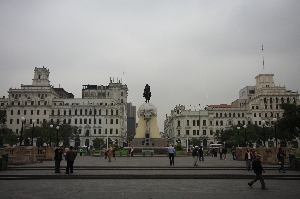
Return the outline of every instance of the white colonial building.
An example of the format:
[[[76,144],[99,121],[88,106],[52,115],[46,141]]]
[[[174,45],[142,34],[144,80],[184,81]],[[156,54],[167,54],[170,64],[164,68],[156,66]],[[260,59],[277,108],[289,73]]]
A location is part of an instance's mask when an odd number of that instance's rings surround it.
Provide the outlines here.
[[[34,68],[34,77],[31,85],[21,85],[21,88],[10,88],[8,92],[8,98],[3,97],[0,101],[1,109],[6,110],[7,116],[7,127],[11,129],[14,133],[20,134],[21,128],[21,117],[26,118],[25,128],[30,128],[35,120],[35,125],[39,125],[44,121],[51,121],[54,125],[67,123],[73,126],[77,126],[79,131],[79,139],[70,143],[74,146],[93,145],[92,139],[101,138],[113,140],[120,145],[126,140],[127,124],[127,99],[128,89],[126,84],[122,84],[120,80],[115,82],[111,79],[107,86],[87,85],[83,85],[82,94],[82,98],[74,98],[73,94],[67,92],[62,88],[55,88],[50,85],[49,76],[49,68]]]
[[[256,86],[247,86],[239,91],[239,99],[236,100],[229,105],[225,104],[215,105],[210,105],[201,110],[200,109],[196,110],[188,109],[183,105],[176,105],[174,109],[171,112],[170,116],[167,116],[164,124],[164,133],[169,136],[169,141],[175,143],[179,138],[182,142],[182,146],[186,146],[186,139],[197,138],[203,136],[208,137],[208,140],[204,140],[203,145],[206,146],[210,143],[216,143],[214,136],[216,132],[228,129],[235,125],[240,124],[245,127],[249,124],[256,124],[261,126],[263,119],[266,123],[266,125],[273,125],[273,118],[280,118],[283,114],[283,110],[279,108],[281,103],[294,103],[299,105],[299,94],[286,89],[285,86],[275,86],[273,74],[261,74],[256,77]]]

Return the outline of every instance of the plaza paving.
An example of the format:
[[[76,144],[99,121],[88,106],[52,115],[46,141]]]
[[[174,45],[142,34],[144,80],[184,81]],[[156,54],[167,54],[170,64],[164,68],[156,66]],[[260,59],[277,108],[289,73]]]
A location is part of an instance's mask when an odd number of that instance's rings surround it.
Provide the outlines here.
[[[9,165],[7,171],[0,171],[0,179],[74,179],[252,179],[254,174],[252,170],[248,171],[246,170],[245,161],[232,160],[231,156],[227,157],[227,160],[221,160],[217,157],[205,156],[205,161],[198,161],[198,166],[193,166],[193,160],[192,156],[183,156],[175,157],[175,166],[169,166],[169,160],[167,156],[157,156],[151,157],[135,156],[131,158],[125,156],[121,157],[116,157],[116,160],[112,159],[112,162],[108,162],[103,156],[77,156],[74,165],[74,174],[63,174],[66,166],[66,161],[61,162],[61,169],[62,173],[54,173],[54,161],[46,161],[21,165]],[[300,172],[291,170],[287,167],[286,173],[278,173],[279,164],[277,165],[265,164],[264,167],[266,171],[265,177],[274,180],[278,179],[283,180],[300,180]]]
[[[144,198],[151,199],[161,199],[170,198],[174,199],[199,198],[225,199],[244,198],[265,198],[279,199],[288,198],[299,198],[299,178],[300,172],[287,169],[287,173],[278,173],[278,165],[264,165],[266,170],[265,177],[265,184],[270,189],[266,191],[260,189],[260,183],[256,182],[252,189],[246,184],[252,179],[254,175],[252,170],[248,171],[246,170],[244,161],[233,161],[229,156],[226,161],[206,156],[204,162],[198,162],[198,167],[193,167],[193,158],[190,156],[175,157],[175,165],[170,167],[168,157],[164,156],[156,157],[150,157],[134,156],[133,158],[125,157],[118,157],[110,163],[102,156],[78,156],[75,161],[73,174],[64,174],[63,171],[66,165],[66,161],[62,161],[62,174],[54,174],[54,161],[46,161],[23,165],[10,165],[6,171],[0,171],[0,197],[4,199],[26,198],[31,199],[50,198],[63,199],[74,198],[105,198],[140,199]]]

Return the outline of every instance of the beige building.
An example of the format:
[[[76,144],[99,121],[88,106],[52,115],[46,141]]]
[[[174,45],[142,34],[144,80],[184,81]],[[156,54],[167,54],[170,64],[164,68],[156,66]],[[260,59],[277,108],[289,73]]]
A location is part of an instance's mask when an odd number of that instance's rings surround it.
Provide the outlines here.
[[[169,136],[169,141],[175,143],[179,138],[182,142],[182,146],[186,146],[187,142],[186,139],[197,138],[201,136],[207,136],[208,140],[203,141],[203,145],[206,146],[210,143],[217,143],[214,137],[215,132],[225,130],[232,127],[234,125],[240,124],[243,126],[249,124],[256,124],[260,126],[263,119],[266,123],[266,125],[273,125],[273,118],[280,118],[283,114],[283,110],[279,108],[281,103],[295,103],[299,106],[299,94],[286,89],[285,86],[276,86],[273,79],[274,75],[272,74],[261,74],[255,77],[256,82],[256,86],[247,86],[239,91],[239,99],[236,100],[229,105],[225,104],[215,105],[210,105],[201,110],[200,109],[196,110],[188,109],[182,105],[176,105],[174,109],[171,111],[171,115],[166,117],[164,125],[164,133]]]
[[[115,83],[111,78],[108,86],[87,85],[83,85],[82,94],[82,98],[74,98],[73,94],[67,92],[62,88],[55,88],[50,84],[49,77],[49,69],[43,68],[34,68],[34,77],[32,81],[32,85],[21,85],[21,88],[10,88],[8,92],[8,98],[3,97],[0,101],[1,109],[6,110],[7,116],[7,127],[18,134],[20,134],[22,124],[21,117],[25,118],[25,128],[30,128],[35,120],[35,125],[39,125],[44,121],[50,121],[54,124],[54,128],[59,124],[67,123],[78,127],[79,133],[79,138],[71,142],[73,146],[93,145],[92,139],[99,138],[109,139],[120,145],[125,141],[127,129],[127,99],[128,89],[126,84],[124,85],[119,79]]]

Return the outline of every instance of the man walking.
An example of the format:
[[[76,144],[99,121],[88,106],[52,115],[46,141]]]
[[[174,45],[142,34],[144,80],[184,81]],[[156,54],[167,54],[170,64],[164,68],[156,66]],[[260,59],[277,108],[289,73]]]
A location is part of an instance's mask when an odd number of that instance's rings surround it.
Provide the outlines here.
[[[236,151],[235,146],[232,146],[231,151],[233,159],[234,160],[236,160]]]
[[[253,160],[252,166],[255,174],[255,178],[250,182],[248,184],[252,189],[252,185],[258,180],[260,180],[261,184],[261,189],[263,189],[267,190],[268,188],[265,187],[264,179],[262,175],[262,173],[265,173],[264,168],[263,170],[262,164],[260,160],[261,160],[261,156],[260,154],[257,155],[257,159]]]
[[[283,152],[282,148],[279,148],[279,152],[277,154],[277,158],[280,164],[279,172],[283,171],[284,174],[285,172],[284,163],[284,159],[286,155],[284,151]]]
[[[74,150],[73,151],[73,146],[70,146],[68,151],[66,153],[65,160],[67,161],[66,174],[73,173],[73,167],[74,161],[76,157],[76,154]]]
[[[223,149],[221,145],[219,148],[220,161],[221,160],[222,160],[223,153]]]
[[[169,147],[168,146],[168,151],[169,155],[170,165],[174,165],[174,157],[175,149],[171,143]]]
[[[61,148],[57,148],[55,151],[55,158],[54,156],[55,162],[55,173],[61,173],[60,170],[60,164],[62,160],[62,150]]]
[[[202,146],[200,146],[199,151],[199,161],[204,161],[203,151]]]
[[[197,166],[199,166],[197,164],[199,153],[199,147],[197,146],[195,146],[193,150],[192,155],[194,159],[194,164],[192,165]]]

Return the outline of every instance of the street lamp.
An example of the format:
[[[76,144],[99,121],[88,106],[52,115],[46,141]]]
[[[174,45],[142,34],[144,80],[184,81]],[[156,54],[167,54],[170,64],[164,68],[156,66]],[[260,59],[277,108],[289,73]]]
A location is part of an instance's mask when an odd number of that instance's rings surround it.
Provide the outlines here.
[[[239,146],[239,135],[240,127],[237,127],[238,131],[238,148]]]
[[[59,126],[56,127],[57,131],[57,140],[56,147],[60,146],[59,145],[58,134]]]
[[[264,141],[263,139],[264,143],[264,148],[265,146],[265,124],[266,124],[265,120],[261,120],[263,121],[261,122],[263,127]]]
[[[23,145],[22,144],[22,141],[23,137],[22,139],[23,133],[23,124],[26,120],[23,116],[21,119],[22,125],[20,137],[20,142],[19,146]]]
[[[50,142],[49,146],[51,147],[51,141],[52,131],[53,125],[51,123],[50,128],[51,128],[50,137]]]
[[[243,127],[245,131],[245,142],[246,146],[248,146],[246,140],[247,140],[246,131],[247,126],[245,124]]]
[[[32,131],[32,135],[31,144],[33,147],[33,143],[34,129],[34,124],[37,122],[34,120],[32,120],[33,127]]]
[[[273,118],[274,126],[275,140],[276,144],[275,142],[276,145],[275,145],[277,148],[277,139],[276,128],[277,118]]]

